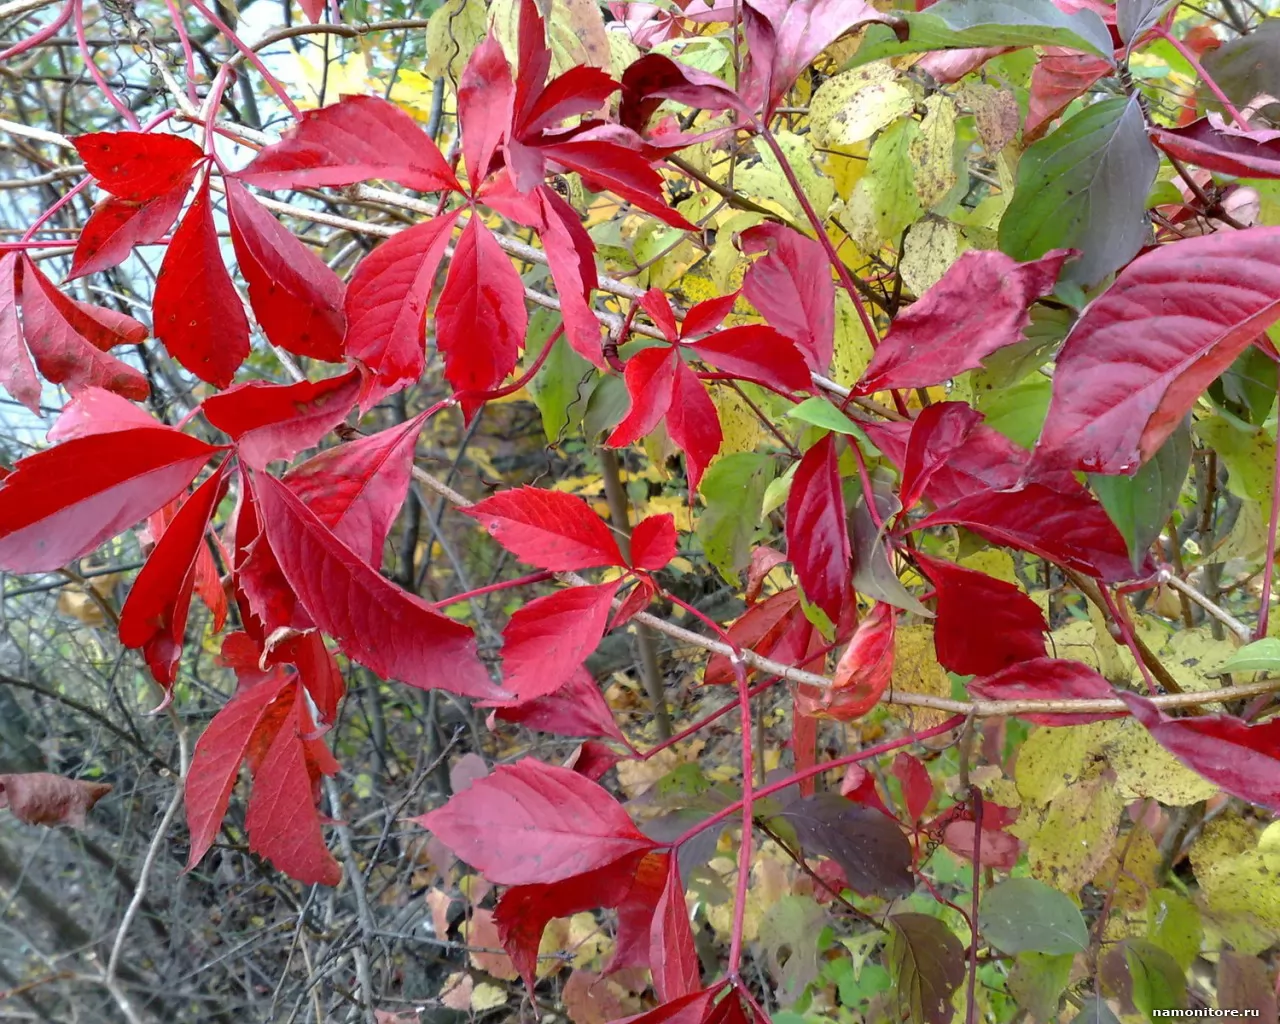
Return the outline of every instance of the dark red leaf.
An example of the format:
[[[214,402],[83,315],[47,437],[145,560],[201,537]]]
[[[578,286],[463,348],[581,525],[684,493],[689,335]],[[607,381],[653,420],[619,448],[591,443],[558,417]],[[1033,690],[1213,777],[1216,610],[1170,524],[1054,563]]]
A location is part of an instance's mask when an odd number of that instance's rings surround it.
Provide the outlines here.
[[[496,151],[510,123],[515,92],[510,67],[499,43],[491,32],[471,54],[458,85],[457,109],[462,129],[462,148],[470,185],[473,193],[488,175]]]
[[[224,818],[241,765],[247,756],[251,740],[272,704],[288,682],[287,677],[277,673],[252,686],[241,686],[234,697],[214,717],[195,745],[190,769],[185,782],[185,805],[191,840],[188,871],[198,863],[211,846]]]
[[[1013,584],[944,560],[931,558],[917,552],[914,559],[936,588],[937,604],[934,638],[938,660],[947,669],[962,675],[988,676],[1017,663],[1044,658],[1047,623],[1038,605]]]
[[[997,673],[973,680],[967,686],[972,696],[983,700],[1109,700],[1115,696],[1112,685],[1093,669],[1078,661],[1045,657],[1041,655],[1033,659],[1010,665]],[[1037,724],[1047,726],[1065,726],[1088,723],[1124,716],[1120,713],[1083,712],[1066,714],[1046,713],[1025,713],[1018,716]],[[994,635],[998,627],[993,624],[987,635]]]
[[[128,648],[141,648],[154,679],[167,691],[172,686],[183,647],[188,613],[195,583],[197,555],[205,545],[205,535],[212,515],[226,488],[226,466],[225,462],[182,505],[158,541],[132,587],[120,615],[119,632],[121,643]]]
[[[983,417],[964,402],[939,402],[924,408],[913,423],[902,468],[900,501],[904,510],[913,507],[923,494],[934,474],[940,470],[965,443]]]
[[[503,633],[503,686],[520,702],[550,695],[566,683],[599,644],[609,620],[612,600],[620,584],[615,582],[595,586],[573,587],[534,599],[521,607],[513,614]]]
[[[74,302],[65,297],[29,258],[24,257],[22,276],[23,325],[26,343],[41,374],[51,383],[62,384],[73,394],[86,387],[100,387],[134,400],[143,400],[149,395],[149,386],[143,374],[106,353],[105,349],[125,339],[120,330],[128,331],[133,344],[145,339],[145,328],[129,318],[114,313],[115,319],[99,315],[111,312]]]
[[[346,325],[343,311],[344,287],[339,277],[306,245],[301,242],[234,179],[225,180],[233,244],[241,272],[247,282],[250,302],[260,327],[271,343],[298,355],[330,362],[341,362],[344,352],[343,339]]]
[[[600,908],[614,908],[627,899],[634,887],[638,870],[645,859],[666,859],[666,855],[638,852],[596,870],[587,872],[564,881],[542,884],[518,885],[506,890],[499,899],[494,914],[500,941],[531,992],[536,984],[537,955],[546,925],[553,919]]]
[[[638,831],[621,805],[606,790],[570,770],[525,758],[512,765],[498,766],[492,775],[475,782],[470,789],[453,797],[446,805],[415,820],[434,834],[459,857],[496,884],[513,885],[560,882],[652,850],[657,845]]]
[[[1086,308],[1057,357],[1052,400],[1034,459],[1036,467],[1074,469],[1114,475],[1132,473],[1158,450],[1203,392],[1261,332],[1280,317],[1280,266],[1274,258],[1280,243],[1280,227],[1258,227],[1181,240],[1142,255],[1121,272],[1113,285]]]
[[[829,261],[819,243],[781,225],[763,224],[746,230],[740,237],[741,247],[746,254],[767,253],[748,269],[743,282],[743,294],[771,325],[796,343],[811,371],[824,374],[833,356],[835,296]]]
[[[649,965],[649,938],[652,919],[667,878],[669,852],[664,851],[652,851],[639,860],[630,888],[617,907],[617,926],[614,952],[603,972],[607,975],[632,967],[646,969]]]
[[[16,819],[25,823],[52,826],[67,825],[79,829],[85,826],[87,814],[99,800],[112,790],[112,785],[69,778],[47,773],[28,773],[24,774],[0,774],[0,809],[8,808]]]
[[[746,325],[718,331],[691,346],[698,358],[726,372],[761,381],[784,390],[807,390],[810,385],[810,375],[804,356],[792,340],[768,325]]]
[[[339,540],[374,567],[380,566],[386,537],[408,494],[415,446],[424,419],[416,416],[404,424],[327,449],[291,470],[282,478],[289,488]]]
[[[654,571],[664,568],[676,554],[677,537],[673,514],[668,513],[647,517],[634,527],[631,539],[631,564],[637,568]]]
[[[700,988],[700,965],[695,947],[677,858],[670,856],[666,882],[656,907],[651,928],[649,959],[655,993],[660,1001],[667,1002],[695,992]]]
[[[193,168],[175,188],[141,203],[109,196],[95,206],[78,239],[68,280],[74,279],[115,267],[126,259],[134,247],[157,242],[168,232],[179,214],[196,172]]]
[[[831,686],[823,688],[802,684],[796,688],[796,706],[798,711],[809,716],[833,718],[840,721],[852,721],[865,715],[877,705],[891,681],[894,659],[894,643],[897,609],[884,602],[877,602],[870,613],[860,622],[838,663]]]
[[[103,542],[123,532],[182,493],[209,458],[221,449],[171,429],[141,428],[79,438],[21,459],[0,487],[0,567],[15,572],[52,571],[96,549]]]
[[[725,982],[717,982],[707,989],[692,993],[677,999],[665,1002],[646,1012],[620,1019],[613,1024],[702,1024],[713,1009],[712,1002],[716,995],[724,986]]]
[[[1245,131],[1223,123],[1220,115],[1211,114],[1185,127],[1170,129],[1153,126],[1149,130],[1152,141],[1165,152],[1177,158],[1217,173],[1249,178],[1280,178],[1280,131],[1268,130]]]
[[[685,455],[687,476],[691,493],[695,491],[706,468],[718,453],[723,439],[722,431],[716,409],[704,386],[692,369],[681,360],[677,351],[675,357],[677,363],[672,388],[671,402],[667,412],[667,430],[672,441]]]
[[[526,112],[522,116],[516,128],[517,136],[527,141],[558,126],[567,118],[599,110],[619,86],[604,70],[593,66],[581,65],[569,69],[549,82]]]
[[[891,767],[892,774],[899,780],[909,816],[914,821],[920,821],[933,795],[933,783],[927,768],[919,759],[904,751],[896,755]]]
[[[348,355],[366,364],[377,376],[379,383],[389,390],[418,380],[423,370],[425,345],[424,322],[434,280],[458,214],[451,212],[403,231],[380,245],[357,266],[346,292],[345,310],[348,327],[346,346]]]
[[[1239,719],[1221,714],[1172,719],[1150,701],[1131,692],[1116,691],[1134,716],[1164,748],[1186,765],[1227,792],[1247,802],[1280,811],[1280,719],[1273,718],[1261,724],[1247,725]]]
[[[435,313],[437,345],[445,360],[445,375],[456,391],[487,391],[497,387],[514,368],[527,330],[528,320],[522,280],[492,233],[475,215],[464,228],[451,261],[447,278],[439,296]]]
[[[624,597],[609,624],[608,629],[613,630],[625,624],[647,607],[657,592],[656,586],[647,578],[640,578]]]
[[[355,403],[361,386],[360,373],[353,370],[339,376],[284,385],[256,381],[238,385],[223,393],[210,396],[200,406],[208,421],[233,439],[242,458],[251,468],[261,468],[271,461],[291,458],[300,451],[314,446],[345,419]]]
[[[855,803],[834,793],[822,792],[809,797],[797,797],[788,801],[777,815],[791,824],[804,852],[828,857],[840,865],[851,888],[865,895],[874,894],[889,898],[909,895],[914,889],[911,846],[896,820],[872,808]]]
[[[60,442],[102,433],[109,433],[139,428],[171,429],[166,425],[155,419],[140,407],[114,393],[98,388],[85,388],[65,405],[47,436],[50,442]]]
[[[1074,100],[1085,93],[1097,81],[1114,73],[1114,66],[1104,58],[1063,47],[1046,47],[1043,54],[1032,70],[1027,116],[1024,128],[1024,141],[1029,142],[1040,137],[1051,121],[1061,114]]]
[[[606,138],[592,138],[590,131],[577,134],[571,141],[542,145],[539,150],[547,159],[581,175],[585,185],[593,191],[609,191],[629,201],[639,209],[652,214],[673,227],[693,231],[697,228],[665,202],[662,191],[663,179],[640,151]],[[608,130],[615,133],[624,130],[611,125]],[[595,129],[599,133],[607,129]]]
[[[913,525],[913,530],[951,524],[962,525],[997,544],[1006,545],[1034,553],[1053,562],[1108,582],[1127,580],[1135,577],[1125,542],[1101,506],[1084,491],[1065,493],[1035,482],[1015,491],[978,492],[938,508],[936,512]]]
[[[610,447],[624,447],[653,431],[670,408],[676,373],[681,364],[675,347],[660,346],[641,350],[627,361],[624,376],[631,405],[627,414],[615,428],[605,443]]]
[[[837,622],[849,594],[851,571],[851,550],[834,437],[828,433],[805,453],[794,475],[786,507],[787,550],[807,599],[821,609],[832,623]]]
[[[172,357],[197,377],[221,388],[228,386],[249,352],[249,328],[243,305],[223,262],[211,206],[209,183],[206,178],[174,234],[157,276],[153,305],[154,332]]]
[[[585,668],[579,666],[560,687],[550,694],[514,705],[499,705],[493,715],[500,720],[514,722],[539,731],[575,737],[602,737],[626,742],[596,682]]]
[[[564,765],[591,781],[598,782],[606,773],[620,762],[626,759],[626,755],[622,754],[605,744],[594,740],[584,740],[565,761]]]
[[[501,492],[464,509],[465,513],[480,522],[499,543],[522,561],[553,571],[569,571],[607,565],[625,565],[612,530],[582,498],[565,493],[526,486]]]
[[[0,386],[22,405],[38,416],[41,386],[25,344],[17,313],[18,298],[17,294],[18,280],[23,257],[17,251],[0,254]]]
[[[653,115],[665,100],[671,100],[689,107],[711,111],[731,109],[747,112],[737,94],[720,79],[710,73],[673,60],[664,55],[650,53],[633,62],[624,73],[621,82],[620,123],[643,135]]]
[[[92,133],[72,138],[72,142],[88,170],[106,190],[119,198],[135,202],[144,202],[175,189],[186,179],[189,184],[191,170],[205,157],[202,149],[190,140],[173,135],[125,131]]]
[[[323,838],[316,803],[316,784],[320,774],[335,774],[336,765],[316,763],[313,742],[306,740],[316,731],[295,688],[292,708],[281,724],[254,773],[254,781],[245,820],[250,850],[261,855],[286,874],[302,883],[336,886],[341,879],[341,867],[329,852]]]
[[[1020,263],[995,250],[970,250],[962,254],[937,283],[895,319],[855,389],[858,394],[870,394],[882,390],[933,386],[981,365],[983,359],[1003,347],[1021,341],[1023,329],[1030,323],[1029,305],[1053,290],[1063,263],[1073,254],[1073,250],[1055,250],[1035,261]]]
[[[343,186],[374,179],[392,181],[421,192],[461,189],[436,145],[406,113],[382,98],[366,95],[346,95],[335,104],[305,112],[297,125],[279,142],[264,148],[248,166],[236,175],[241,181],[266,189],[284,189],[319,186]]]
[[[782,634],[791,623],[790,619],[799,608],[799,592],[793,588],[772,595],[748,609],[728,630],[729,637],[740,648],[753,651],[761,656],[770,657]],[[703,681],[708,684],[728,684],[736,681],[729,659],[722,654],[715,654],[708,662]]]
[[[265,532],[283,575],[318,627],[338,641],[343,652],[385,679],[396,679],[422,689],[439,688],[470,697],[501,699],[506,695],[492,684],[476,655],[473,631],[458,621],[444,617],[416,596],[396,587],[340,542],[282,482],[260,473],[254,479]]]
[[[574,350],[598,367],[605,366],[600,342],[601,326],[588,301],[590,293],[598,284],[594,244],[571,206],[550,188],[543,186],[536,190],[542,213],[540,231],[552,278],[559,295],[566,336]]]

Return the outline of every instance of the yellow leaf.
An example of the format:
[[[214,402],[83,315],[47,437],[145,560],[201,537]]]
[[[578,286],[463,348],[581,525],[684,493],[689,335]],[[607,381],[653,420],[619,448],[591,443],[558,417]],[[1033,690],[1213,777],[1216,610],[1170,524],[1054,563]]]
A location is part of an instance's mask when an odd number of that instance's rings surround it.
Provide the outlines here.
[[[550,0],[549,11],[542,5],[552,59],[551,75],[560,74],[580,65],[588,65],[609,70],[612,63],[612,53],[599,6],[592,0]],[[490,23],[513,67],[518,63],[517,35],[520,6],[519,0],[493,0],[490,9]],[[463,0],[479,7],[483,6],[476,0]]]
[[[715,385],[709,388],[709,393],[718,414],[723,435],[720,455],[753,451],[770,436],[761,424],[759,419],[739,393],[727,385]]]
[[[1135,830],[1115,845],[1094,879],[1094,885],[1104,892],[1114,887],[1116,905],[1127,910],[1139,911],[1145,908],[1149,890],[1159,887],[1158,879],[1162,858],[1153,838],[1145,828],[1135,825]]]
[[[1095,759],[1096,754],[1115,731],[1115,724],[1112,720],[1064,728],[1038,727],[1030,733],[1019,749],[1015,771],[1017,789],[1027,803],[1044,806],[1070,784],[1083,777]]]
[[[926,624],[916,624],[897,628],[891,686],[895,692],[908,692],[948,698],[952,695],[949,676],[936,659],[933,626]],[[950,713],[927,708],[890,705],[891,713],[910,722],[915,729],[927,728],[945,721]]]
[[[825,148],[834,145],[848,145],[865,141],[899,117],[910,112],[914,106],[918,87],[903,81],[896,70],[884,63],[877,62],[835,76],[825,82],[814,95],[809,108],[810,123],[819,145]]]
[[[365,52],[361,50],[336,57],[328,62],[326,74],[325,64],[313,60],[305,54],[299,53],[292,58],[295,66],[286,65],[280,76],[293,87],[289,91],[300,108],[309,109],[334,103],[343,95],[382,94],[384,85],[372,77]]]
[[[494,1009],[505,1004],[508,998],[506,990],[500,986],[489,982],[480,982],[473,987],[470,1000],[470,1009],[475,1012],[481,1012]]]
[[[834,351],[832,366],[832,377],[837,383],[850,388],[863,374],[871,360],[874,350],[851,299],[843,289],[836,289]]]
[[[1025,590],[1017,575],[1013,558],[1007,551],[999,548],[986,548],[960,558],[959,563],[967,568],[982,572],[1017,586],[1021,589]]]
[[[1117,777],[1117,788],[1126,798],[1151,797],[1169,806],[1190,806],[1218,793],[1216,786],[1183,764],[1161,746],[1149,732],[1132,718],[1118,721],[1116,734],[1107,745],[1105,754]]]
[[[438,78],[450,78],[455,85],[475,48],[484,38],[487,28],[487,19],[484,5],[473,0],[447,0],[430,16],[426,33],[426,49],[427,59],[424,69],[427,82]]]
[[[1191,849],[1189,856],[1204,899],[1206,930],[1226,940],[1239,952],[1249,955],[1257,954],[1280,939],[1280,887],[1276,881],[1280,866],[1280,857],[1274,846],[1273,826],[1261,834],[1251,825],[1232,812],[1207,823]]]
[[[915,163],[915,186],[921,204],[926,210],[941,202],[958,182],[954,154],[956,139],[956,111],[954,101],[944,93],[936,93],[925,100],[926,114],[920,125],[919,132],[910,147],[911,156]]]
[[[905,285],[918,296],[927,290],[939,280],[956,260],[964,247],[959,227],[953,223],[932,219],[925,219],[911,228],[907,234],[903,253],[898,266]]]
[[[972,113],[980,136],[988,154],[995,155],[1017,136],[1021,121],[1017,99],[1010,90],[980,82],[965,82],[957,92],[957,101]]]
[[[794,220],[804,222],[805,214],[775,155],[764,144],[757,144],[759,161],[752,165],[738,168],[734,184],[743,192],[758,199],[773,203]],[[781,130],[776,135],[777,141],[803,190],[819,216],[825,216],[835,196],[833,181],[816,168],[814,144],[808,137]]]
[[[1043,821],[1029,843],[1028,860],[1032,875],[1064,892],[1075,893],[1094,875],[1105,862],[1115,843],[1124,801],[1111,783],[1099,771],[1090,777],[1069,786],[1052,800]]]

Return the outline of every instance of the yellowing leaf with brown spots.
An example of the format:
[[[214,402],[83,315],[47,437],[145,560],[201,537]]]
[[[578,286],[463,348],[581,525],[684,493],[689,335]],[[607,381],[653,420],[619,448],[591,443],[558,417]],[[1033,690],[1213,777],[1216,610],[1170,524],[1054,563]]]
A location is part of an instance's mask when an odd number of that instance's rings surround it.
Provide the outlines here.
[[[1043,806],[1073,783],[1084,776],[1115,729],[1116,721],[1104,721],[1065,728],[1039,727],[1032,731],[1017,752],[1014,775],[1018,790],[1025,801],[1033,805]]]
[[[1190,860],[1201,890],[1204,928],[1212,940],[1215,935],[1226,940],[1238,952],[1250,955],[1257,954],[1280,939],[1280,832],[1275,822],[1261,832],[1233,812],[1208,822],[1190,850]]]
[[[1100,770],[1088,778],[1070,785],[1052,800],[1041,824],[1029,841],[1027,856],[1033,876],[1067,893],[1076,893],[1106,861],[1116,841],[1118,826],[1124,802],[1108,778]]]
[[[942,201],[957,184],[957,174],[954,153],[956,141],[956,109],[954,101],[944,93],[936,93],[925,100],[926,115],[920,124],[919,132],[910,145],[910,153],[915,165],[915,186],[921,206],[928,210]]]
[[[926,624],[917,624],[897,628],[891,686],[893,692],[907,692],[947,698],[951,696],[951,682],[946,672],[936,659],[933,626]],[[928,708],[891,705],[890,710],[894,715],[911,723],[914,728],[922,729],[941,723],[950,713]]]
[[[898,267],[907,288],[917,295],[921,295],[939,281],[959,256],[964,246],[959,227],[951,222],[928,218],[910,227]]]
[[[810,122],[818,144],[824,148],[834,145],[849,145],[865,141],[899,117],[912,112],[920,88],[902,77],[898,71],[884,63],[874,63],[831,77],[814,93],[809,112]]]
[[[1169,806],[1190,806],[1218,793],[1218,787],[1184,765],[1158,743],[1148,730],[1129,717],[1116,723],[1118,730],[1106,747],[1105,756],[1115,772],[1118,791],[1126,798],[1151,797]]]

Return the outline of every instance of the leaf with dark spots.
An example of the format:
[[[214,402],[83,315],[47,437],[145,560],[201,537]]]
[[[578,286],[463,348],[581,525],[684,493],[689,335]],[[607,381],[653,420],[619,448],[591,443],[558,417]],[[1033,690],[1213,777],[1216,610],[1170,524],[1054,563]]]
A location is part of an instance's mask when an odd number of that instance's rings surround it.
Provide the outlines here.
[[[205,156],[200,147],[188,139],[166,134],[125,131],[91,133],[75,137],[71,140],[89,172],[112,195],[133,202],[144,202],[176,189],[186,180],[189,185],[191,172]]]
[[[897,822],[879,811],[853,802],[837,794],[824,792],[790,800],[777,815],[791,825],[805,854],[826,856],[840,865],[851,888],[865,895],[877,895],[889,898],[907,896],[914,890],[911,845]]]

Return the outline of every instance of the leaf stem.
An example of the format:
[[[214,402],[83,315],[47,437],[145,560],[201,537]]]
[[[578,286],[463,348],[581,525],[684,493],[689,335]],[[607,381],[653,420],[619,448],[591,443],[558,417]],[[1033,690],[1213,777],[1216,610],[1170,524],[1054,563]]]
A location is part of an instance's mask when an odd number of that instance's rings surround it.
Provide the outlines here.
[[[1156,34],[1168,42],[1189,64],[1217,99],[1242,129],[1251,130],[1248,122],[1231,102],[1210,74],[1206,71],[1193,51],[1162,25],[1156,25],[1155,30]]]

